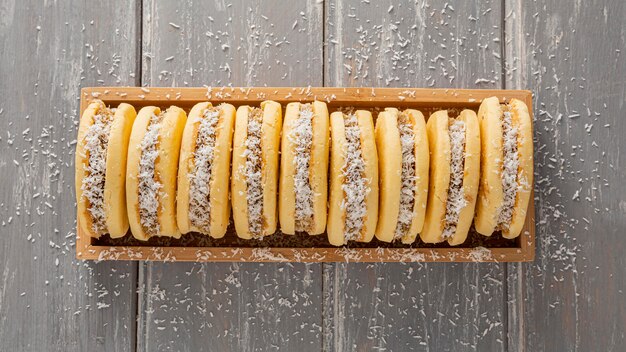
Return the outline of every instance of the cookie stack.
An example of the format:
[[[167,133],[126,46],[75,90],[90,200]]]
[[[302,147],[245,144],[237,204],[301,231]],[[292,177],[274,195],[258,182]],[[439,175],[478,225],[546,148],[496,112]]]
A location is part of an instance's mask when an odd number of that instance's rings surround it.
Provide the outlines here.
[[[533,172],[532,128],[528,109],[522,101],[514,99],[505,104],[493,97],[484,100],[478,110],[435,111],[426,118],[422,112],[412,109],[385,108],[374,118],[371,111],[340,109],[329,114],[328,106],[321,101],[288,103],[285,109],[275,101],[264,101],[258,106],[198,103],[188,113],[174,105],[165,110],[152,106],[144,107],[137,113],[134,107],[124,103],[113,109],[97,99],[90,104],[81,116],[76,155],[76,188],[79,223],[83,232],[95,238],[108,233],[112,238],[125,236],[129,230],[136,239],[147,240],[154,236],[178,237],[192,231],[218,238],[225,236],[232,215],[237,237],[259,240],[276,233],[320,235],[326,233],[330,244],[341,247],[351,241],[370,242],[375,236],[379,241],[412,244],[418,236],[426,243],[463,244],[473,224],[478,233],[489,236],[498,230],[506,239],[519,236],[524,223],[531,191]]]

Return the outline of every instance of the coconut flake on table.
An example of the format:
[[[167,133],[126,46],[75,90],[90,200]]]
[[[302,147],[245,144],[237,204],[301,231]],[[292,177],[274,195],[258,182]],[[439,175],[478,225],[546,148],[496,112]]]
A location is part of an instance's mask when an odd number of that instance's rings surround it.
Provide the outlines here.
[[[106,156],[108,147],[109,135],[114,113],[114,109],[109,109],[102,104],[97,114],[93,117],[94,121],[87,131],[85,137],[85,152],[88,153],[88,160],[84,167],[86,175],[82,180],[81,188],[83,197],[88,201],[87,209],[91,217],[92,223],[92,229],[98,236],[107,232],[104,205],[104,193],[106,173]]]
[[[244,153],[246,160],[244,171],[246,177],[248,221],[249,231],[253,238],[259,238],[263,236],[262,230],[263,216],[262,212],[263,208],[262,177],[262,159],[261,138],[263,111],[259,108],[253,108],[248,115],[247,134],[247,138],[245,142],[246,149]]]
[[[160,226],[158,218],[159,199],[163,186],[159,181],[158,176],[155,172],[155,164],[158,154],[159,136],[162,122],[165,112],[161,112],[159,115],[153,114],[150,119],[147,130],[140,144],[141,150],[138,181],[139,204],[140,224],[148,236],[160,235]]]
[[[365,170],[365,162],[362,155],[361,146],[361,132],[358,123],[357,118],[355,114],[344,114],[344,119],[346,143],[346,151],[345,160],[342,170],[344,181],[342,188],[345,196],[340,207],[346,211],[344,236],[344,241],[356,240],[360,237],[360,233],[363,228],[366,214],[366,196],[372,190],[367,186],[368,182],[364,176]]]
[[[511,223],[518,187],[518,182],[517,178],[519,163],[519,157],[517,149],[517,143],[518,129],[513,126],[511,112],[505,110],[502,115],[503,143],[503,157],[502,176],[503,200],[502,204],[498,210],[499,213],[497,222],[500,229],[507,229]]]
[[[313,131],[312,120],[314,115],[311,104],[301,104],[298,116],[293,122],[291,133],[289,135],[289,139],[294,145],[294,156],[293,163],[295,171],[294,178],[295,204],[295,231],[310,231],[313,224],[313,198],[314,194],[309,180],[310,170],[310,155],[313,138]]]
[[[410,227],[413,219],[413,210],[414,204],[416,176],[415,139],[414,130],[406,113],[400,113],[398,121],[398,127],[400,138],[402,156],[401,165],[402,165],[401,174],[400,204],[397,223],[394,235],[394,239],[402,238],[406,234]]]
[[[450,141],[450,180],[448,190],[446,205],[446,211],[442,238],[446,239],[450,238],[456,233],[456,229],[461,211],[468,204],[464,196],[463,185],[465,154],[464,150],[466,141],[465,130],[465,122],[460,120],[450,119],[448,130]]]
[[[202,229],[203,232],[209,233],[210,217],[210,185],[212,178],[212,166],[215,155],[215,148],[217,128],[220,112],[219,108],[206,108],[199,118],[197,134],[195,143],[196,147],[193,153],[193,165],[192,170],[189,176],[190,180],[189,199],[189,219],[192,225]]]

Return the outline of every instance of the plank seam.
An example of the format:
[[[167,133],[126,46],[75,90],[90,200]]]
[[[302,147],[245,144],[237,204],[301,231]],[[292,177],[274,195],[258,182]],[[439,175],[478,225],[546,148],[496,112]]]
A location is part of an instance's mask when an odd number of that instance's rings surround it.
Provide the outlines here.
[[[329,323],[328,318],[328,313],[329,308],[326,302],[331,300],[330,292],[327,291],[333,286],[326,284],[326,280],[330,280],[331,275],[327,274],[331,269],[332,264],[326,263],[322,263],[322,281],[321,279],[322,291],[322,330],[321,339],[322,351],[329,351],[328,347],[331,346],[331,341],[327,339],[328,327]]]
[[[508,291],[508,265],[505,263],[503,266],[504,281],[503,288],[503,327],[506,334],[503,339],[503,348],[505,351],[509,351],[509,342],[510,344],[509,338],[510,334],[509,333],[509,309],[508,304],[509,306]]]
[[[503,18],[503,34],[502,38],[503,52],[503,87],[521,87],[525,65],[523,51],[520,47],[523,43],[522,12],[522,1],[508,0],[503,0],[502,4]],[[504,289],[506,302],[504,314],[506,318],[506,328],[507,334],[505,338],[507,351],[516,352],[521,352],[525,350],[524,322],[523,304],[524,305],[522,286],[524,266],[516,263],[506,263],[505,268],[505,284]],[[517,70],[515,61],[509,62],[509,59],[514,60],[520,55],[517,64]],[[508,12],[511,19],[506,18]],[[506,41],[510,39],[510,44]]]
[[[506,44],[507,46],[506,22],[507,0],[501,0],[501,26],[500,30],[501,34],[500,46],[501,74],[501,88],[506,90],[507,86],[506,82],[507,76],[507,58],[508,60]],[[503,313],[503,326],[505,334],[503,341],[503,349],[506,351],[510,351],[510,326],[509,322],[510,318],[509,311],[509,268],[506,262],[503,266],[504,281],[503,288],[503,303],[502,307]]]
[[[501,88],[505,90],[507,86],[506,83],[506,64],[507,60],[506,39],[506,4],[507,0],[502,0],[501,7],[501,35],[500,46],[501,54],[500,52],[501,58]]]
[[[501,88],[506,90],[506,65],[507,61],[506,48],[506,0],[501,0],[501,38],[500,42],[501,74]],[[503,303],[502,307],[503,313],[503,328],[505,335],[503,338],[503,347],[504,351],[509,351],[509,314],[508,301],[509,303],[508,294],[508,265],[504,264],[503,267],[504,280],[503,289]]]
[[[144,270],[145,262],[139,262],[136,266],[136,280],[135,290],[136,294],[135,317],[135,338],[134,351],[137,352],[144,344],[141,338],[145,337],[145,323],[143,320],[143,306],[145,303],[144,291],[140,285],[144,280],[145,276]],[[137,8],[136,10],[138,21],[136,32],[138,37],[136,53],[138,53],[138,57],[136,60],[136,68],[135,85],[141,87],[143,79],[143,21],[144,17],[143,10],[143,0],[138,0],[136,4]]]
[[[322,1],[322,5],[322,59],[321,67],[322,69],[322,84],[325,88],[327,82],[326,81],[326,57],[327,49],[326,32],[327,34],[326,25],[326,1]]]
[[[139,306],[139,283],[140,263],[135,264],[135,276],[136,280],[134,289],[135,291],[135,310],[134,314],[135,318],[135,339],[134,346],[131,347],[134,352],[138,352],[139,329],[138,317],[140,313]]]
[[[137,40],[137,47],[136,52],[139,53],[139,57],[136,61],[136,77],[135,75],[136,86],[142,86],[142,73],[143,67],[142,63],[143,57],[143,0],[137,0],[137,9],[136,9],[138,20],[137,30],[136,30],[139,40]]]
[[[321,336],[321,351],[328,351],[330,346],[332,346],[331,340],[327,340],[327,336],[330,332],[329,326],[333,322],[328,320],[333,315],[329,316],[329,304],[332,298],[328,291],[328,290],[333,288],[325,283],[327,279],[331,279],[330,274],[333,264],[329,263],[321,263],[321,288],[322,294],[321,325],[322,329]],[[322,1],[322,12],[321,16],[322,20],[322,62],[321,66],[322,70],[322,85],[327,87],[327,78],[326,65],[328,49],[327,46],[327,6],[326,1]]]

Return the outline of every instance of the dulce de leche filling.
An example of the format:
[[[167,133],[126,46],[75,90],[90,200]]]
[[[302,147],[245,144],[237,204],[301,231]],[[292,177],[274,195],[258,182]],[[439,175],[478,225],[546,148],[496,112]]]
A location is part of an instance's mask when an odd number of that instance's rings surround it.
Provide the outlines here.
[[[250,233],[253,238],[259,238],[263,236],[263,213],[262,170],[262,158],[261,137],[263,113],[262,109],[258,108],[253,108],[248,115],[247,134],[247,138],[245,142],[246,149],[244,153],[246,157],[246,161],[243,172],[246,177],[248,224]]]
[[[517,149],[517,145],[518,129],[513,124],[512,115],[508,106],[502,105],[503,112],[501,116],[503,135],[503,158],[501,178],[502,178],[503,197],[503,201],[499,211],[497,229],[507,229],[511,222],[518,188],[518,180],[517,180],[519,164],[519,157]]]
[[[365,177],[365,162],[362,154],[361,145],[361,132],[358,123],[357,118],[355,114],[343,115],[344,120],[346,143],[346,151],[345,160],[342,170],[344,181],[342,185],[344,196],[341,206],[346,212],[344,236],[346,241],[359,239],[364,223],[367,210],[366,205],[366,197],[370,190]]]
[[[464,196],[463,183],[465,157],[466,129],[465,122],[454,119],[449,119],[449,125],[448,130],[450,141],[450,179],[447,196],[446,207],[446,212],[444,220],[444,229],[442,234],[442,238],[447,239],[452,237],[456,233],[456,229],[462,209],[468,204]]]
[[[208,107],[202,114],[199,119],[195,141],[195,149],[193,153],[193,165],[189,177],[190,181],[189,194],[189,220],[191,224],[206,233],[210,232],[210,187],[213,171],[213,162],[216,152],[215,148],[217,131],[217,125],[219,121],[220,109],[215,107]]]
[[[313,128],[312,121],[314,115],[311,104],[301,104],[297,119],[293,120],[293,127],[289,136],[290,141],[294,144],[294,154],[293,165],[295,170],[294,179],[295,201],[295,231],[307,231],[311,230],[313,223],[314,210],[313,205],[313,192],[310,181],[310,162],[311,150],[313,139]]]
[[[398,120],[398,127],[400,138],[402,157],[401,164],[401,179],[400,204],[397,223],[394,235],[394,239],[400,239],[406,234],[412,224],[415,193],[416,173],[415,142],[415,137],[413,127],[406,113],[400,113]]]
[[[160,234],[160,225],[158,220],[159,200],[163,186],[158,175],[155,171],[155,165],[159,155],[158,149],[161,124],[166,112],[161,112],[159,115],[153,114],[150,119],[146,132],[140,144],[141,151],[138,180],[138,190],[140,223],[145,233],[149,236],[155,236]]]

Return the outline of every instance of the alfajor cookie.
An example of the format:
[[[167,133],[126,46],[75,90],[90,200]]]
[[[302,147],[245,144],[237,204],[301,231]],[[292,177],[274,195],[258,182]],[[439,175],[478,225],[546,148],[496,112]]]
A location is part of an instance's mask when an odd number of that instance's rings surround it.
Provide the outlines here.
[[[179,155],[183,131],[187,117],[185,112],[180,108],[173,106],[164,111],[157,107],[148,106],[141,109],[138,114],[133,126],[129,145],[126,175],[126,198],[131,231],[134,237],[140,240],[147,240],[153,236],[180,237],[176,219],[176,192]]]
[[[450,118],[446,110],[434,112],[428,120],[427,127],[430,155],[430,163],[429,188],[424,227],[420,235],[421,239],[427,243],[437,243],[447,240],[450,245],[461,245],[465,240],[472,222],[476,200],[480,170],[480,135],[477,117],[475,112],[471,110],[463,110],[457,118]]]
[[[326,103],[315,101],[311,103],[292,102],[288,104],[286,108],[282,134],[280,178],[279,185],[279,219],[281,231],[286,234],[292,234],[296,232],[305,232],[311,235],[321,234],[325,231],[327,218],[327,203],[329,143],[329,117]]]
[[[98,237],[107,233],[113,238],[123,237],[128,231],[129,225],[126,207],[125,182],[127,152],[131,131],[136,115],[136,111],[130,104],[122,103],[116,108],[108,108],[101,100],[96,100],[87,107],[80,120],[75,157],[75,182],[78,213],[77,218],[82,231],[92,237]]]
[[[332,245],[339,246],[343,245],[350,241],[369,242],[374,236],[378,215],[378,161],[374,133],[374,124],[370,111],[358,110],[353,113],[333,112],[330,119],[331,132],[330,190],[327,231],[329,241]]]
[[[182,137],[178,171],[177,206],[177,223],[179,230],[183,234],[193,231],[209,235],[215,238],[220,238],[225,235],[230,217],[230,203],[229,194],[231,153],[235,115],[235,107],[229,104],[222,104],[215,106],[208,102],[202,102],[195,105],[189,113]]]
[[[423,114],[419,110],[408,109],[401,112],[394,108],[388,108],[378,114],[375,132],[379,164],[379,212],[376,236],[380,241],[388,242],[399,240],[406,244],[413,243],[423,227],[428,190],[429,156],[429,149],[425,122]]]
[[[259,107],[241,106],[237,109],[233,144],[232,167],[232,178],[231,183],[233,215],[237,235],[241,238],[248,239],[252,238],[259,239],[276,232],[277,224],[277,199],[278,165],[280,138],[282,123],[282,109],[279,103],[272,101],[263,101]]]
[[[478,200],[475,219],[475,227],[478,232],[489,237],[494,231],[501,231],[504,238],[514,238],[519,236],[524,224],[533,182],[533,153],[532,124],[526,103],[514,98],[507,104],[501,104],[495,96],[483,100],[479,109],[478,115],[480,126],[482,144],[481,153],[481,175]]]

